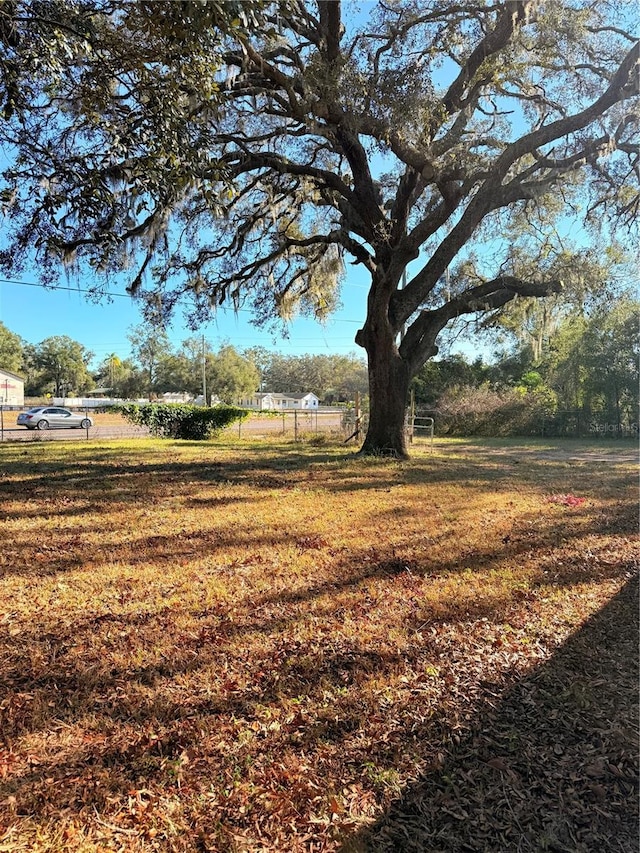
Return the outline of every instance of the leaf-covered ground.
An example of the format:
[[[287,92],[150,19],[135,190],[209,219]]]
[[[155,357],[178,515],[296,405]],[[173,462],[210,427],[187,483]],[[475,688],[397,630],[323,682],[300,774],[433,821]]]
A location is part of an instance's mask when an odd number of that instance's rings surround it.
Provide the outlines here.
[[[127,443],[0,445],[0,851],[225,851],[243,853],[442,851],[635,851],[637,847],[637,516],[633,461],[605,445],[596,456],[582,447],[451,442],[418,449],[410,463],[356,459],[345,448],[223,442],[195,444],[143,440]]]

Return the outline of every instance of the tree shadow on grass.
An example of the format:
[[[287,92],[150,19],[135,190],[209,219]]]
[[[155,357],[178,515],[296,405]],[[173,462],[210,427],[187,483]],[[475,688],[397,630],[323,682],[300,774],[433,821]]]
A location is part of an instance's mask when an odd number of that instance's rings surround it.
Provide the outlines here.
[[[410,787],[376,823],[344,841],[340,853],[496,853],[538,851],[561,853],[591,853],[597,851],[632,853],[638,849],[637,769],[638,581],[634,579],[560,648],[550,661],[519,682],[495,705],[486,702],[470,731],[458,742],[452,731],[449,750]]]
[[[623,576],[631,564],[606,560],[602,549],[583,557],[574,543],[586,534],[631,532],[636,522],[620,516],[621,502],[566,509],[544,506],[544,492],[538,487],[529,491],[541,497],[531,516],[520,514],[507,542],[500,525],[486,524],[472,546],[449,549],[447,560],[429,551],[430,541],[421,528],[364,549],[332,548],[331,535],[316,537],[282,531],[283,540],[322,563],[324,570],[237,595],[233,601],[198,599],[186,609],[170,601],[141,606],[133,575],[111,591],[115,612],[104,603],[56,623],[35,620],[13,635],[11,620],[1,627],[8,679],[2,735],[20,747],[20,760],[29,767],[3,780],[4,793],[16,800],[19,815],[47,816],[68,808],[87,818],[87,804],[108,810],[112,789],[122,797],[142,778],[166,790],[167,765],[189,749],[193,781],[214,777],[223,761],[217,753],[218,731],[226,726],[228,744],[258,728],[260,743],[249,758],[296,753],[321,757],[325,742],[348,755],[351,764],[317,771],[333,786],[374,773],[434,765],[372,831],[353,838],[353,851],[430,851],[631,850],[632,831],[621,816],[628,785],[627,724],[614,720],[628,705],[628,667],[636,650],[629,645],[628,613],[618,608],[607,624],[618,621],[623,636],[612,641],[596,620],[586,630],[583,650],[574,638],[553,661],[495,701],[502,688],[471,681],[475,650],[472,643],[463,661],[455,659],[456,647],[418,636],[423,620],[448,622],[463,644],[470,620],[480,617],[496,622],[496,637],[523,591],[506,586],[490,596],[467,595],[463,608],[454,589],[436,617],[420,601],[420,584],[465,572],[490,579],[503,562],[536,559],[541,570],[535,583],[550,589]],[[433,468],[427,459],[415,465],[343,463],[324,454],[285,460],[273,454],[209,467],[149,455],[151,469],[131,456],[123,471],[104,464],[114,478],[114,492],[98,496],[105,513],[149,490],[148,500],[180,497],[183,503],[218,498],[217,482],[250,488],[224,491],[225,501],[252,503],[267,497],[267,489],[295,502],[295,486],[328,491],[425,483]],[[194,573],[191,583],[243,581],[269,544],[249,514],[242,530],[200,528],[185,538],[180,531],[159,536],[143,528],[121,553],[129,572],[143,558],[159,565],[185,557],[210,558],[211,575]],[[94,476],[88,457],[69,483],[62,474],[48,486],[50,471],[39,471],[40,497],[61,501],[53,509],[66,516],[82,484],[97,490],[101,475]],[[448,466],[441,459],[435,475],[468,485],[468,494],[490,489],[504,473],[493,464]],[[390,606],[397,624],[415,629],[416,642],[398,652],[369,627]],[[394,683],[403,672],[403,692],[388,710],[369,689],[370,682]],[[98,546],[77,542],[70,560],[87,562],[97,571],[110,557]],[[30,757],[28,741],[39,732],[62,743],[60,751]],[[216,556],[237,544],[246,550],[236,563],[217,565]],[[281,731],[260,728],[263,708],[280,713]],[[84,738],[65,745],[57,730],[76,726]],[[465,707],[437,710],[438,690]],[[422,664],[435,671],[432,707],[424,708],[432,675],[419,673]],[[228,804],[230,825],[250,825],[233,803]],[[613,847],[607,832],[614,821],[621,823],[621,845]],[[446,544],[458,535],[461,521],[441,529]],[[341,610],[358,630],[343,638]],[[49,560],[45,570],[53,575],[72,566]],[[474,729],[460,741],[459,714]],[[447,667],[462,682],[462,692],[451,689]],[[285,711],[299,701],[305,713],[286,718]],[[569,560],[554,551],[562,542],[572,546]],[[510,655],[506,675],[511,684],[518,677]],[[382,520],[379,502],[371,501],[373,520]],[[28,547],[24,533],[15,547]],[[112,815],[125,800],[115,798]]]
[[[632,853],[636,849],[634,712],[636,699],[637,583],[630,581],[619,595],[569,639],[550,661],[518,682],[500,698],[501,685],[469,680],[470,713],[464,731],[444,709],[424,708],[424,717],[403,715],[402,702],[395,723],[389,720],[388,729],[422,756],[422,774],[374,825],[343,841],[341,853],[495,853],[528,851]],[[192,694],[187,687],[151,693],[143,687],[177,675],[181,668],[170,665],[166,672],[121,671],[110,686],[99,677],[86,697],[92,716],[99,713],[102,723],[85,738],[51,756],[37,756],[15,780],[3,782],[4,793],[16,797],[21,814],[35,813],[40,820],[55,809],[69,809],[81,816],[86,808],[108,809],[108,797],[122,798],[144,778],[157,785],[167,775],[167,762],[178,761],[187,749],[202,774],[214,773],[218,760],[213,738],[204,752],[200,745],[203,722],[209,718],[221,727],[241,721],[245,733],[260,721],[260,709],[304,693],[319,696],[326,687],[373,677],[389,680],[407,665],[407,653],[379,653],[336,640],[313,651],[288,643],[282,633],[282,645],[265,649],[263,658],[252,658],[252,682],[243,687],[228,682],[224,691]],[[279,745],[313,756],[324,742],[349,751],[353,763],[390,773],[398,759],[398,742],[358,743],[357,734],[363,730],[365,707],[346,696],[310,717],[291,718],[277,733],[262,727],[265,753]],[[83,687],[54,680],[45,698],[49,703]],[[64,726],[67,715],[61,702],[54,715],[55,726]],[[244,825],[242,815],[234,813],[229,825]]]
[[[96,448],[80,448],[69,458],[65,454],[52,458],[34,458],[24,449],[3,460],[0,498],[19,503],[19,508],[0,509],[0,519],[81,516],[91,510],[117,505],[125,512],[128,505],[152,502],[160,490],[164,494],[175,485],[176,495],[187,501],[208,503],[247,501],[247,490],[259,493],[282,491],[286,496],[298,489],[353,494],[362,491],[390,491],[401,486],[425,486],[425,500],[429,500],[428,487],[444,484],[463,486],[468,494],[513,489],[513,476],[526,487],[549,492],[560,489],[571,490],[579,494],[592,494],[597,480],[592,469],[570,468],[563,462],[535,461],[522,465],[488,456],[474,459],[422,456],[403,464],[396,461],[361,459],[322,451],[263,448],[246,452],[238,459],[216,458],[217,451],[228,452],[228,447],[204,446],[202,461],[181,459],[178,454],[181,449],[167,445],[140,453],[134,449],[116,449],[119,461],[114,461],[113,453]],[[621,492],[629,487],[629,470],[608,471],[606,479],[608,493]],[[189,497],[189,490],[222,485],[229,490],[246,489],[239,495]],[[404,511],[399,507],[393,510],[399,518]],[[411,507],[406,507],[405,515],[411,515]]]
[[[483,618],[509,622],[511,611],[520,609],[524,600],[535,600],[538,588],[552,590],[588,582],[621,579],[634,569],[631,555],[605,561],[606,553],[594,548],[587,559],[572,548],[560,563],[550,542],[560,522],[566,543],[584,534],[580,519],[588,520],[590,533],[601,532],[585,506],[571,512],[572,528],[555,513],[542,520],[534,541],[516,533],[508,544],[488,537],[482,547],[456,551],[449,560],[431,557],[428,552],[416,558],[407,555],[413,546],[410,538],[395,549],[378,548],[335,553],[323,579],[282,585],[256,593],[251,587],[231,603],[221,599],[201,609],[169,603],[130,612],[109,609],[75,614],[75,619],[47,626],[31,625],[22,629],[22,648],[2,676],[8,676],[12,691],[28,694],[36,692],[48,698],[41,709],[39,727],[45,727],[52,718],[74,719],[74,704],[89,705],[98,686],[102,692],[124,680],[149,686],[202,668],[234,648],[241,647],[248,636],[263,636],[267,651],[272,640],[313,618],[325,624],[339,624],[339,606],[358,611],[361,616],[378,605],[368,601],[370,583],[381,582],[402,598],[397,622],[419,632],[425,626]],[[141,537],[119,555],[133,569],[140,559],[162,566],[180,557],[213,556],[239,541],[236,533]],[[116,637],[131,634],[142,649],[160,640],[167,650],[143,667],[103,670],[98,663],[66,657],[76,643],[102,635],[110,649]],[[510,584],[492,589],[491,577],[505,559],[516,565],[521,558],[529,560],[536,551],[537,573],[529,575],[528,588]],[[322,668],[316,662],[312,675],[305,669],[299,676],[294,666],[287,666],[288,687],[281,678],[277,690],[292,696],[309,688]],[[427,596],[429,585],[463,573],[478,579],[467,595],[464,584],[455,586],[434,604]],[[257,561],[262,565],[260,532],[257,527],[245,541],[249,568]],[[216,568],[213,575],[231,584],[247,570],[244,561]],[[81,559],[99,569],[102,554],[85,552]],[[326,550],[324,540],[318,546],[301,541],[299,549],[311,548],[313,555]],[[66,565],[49,563],[45,574],[62,572]],[[125,582],[120,593],[125,598],[138,593]],[[37,574],[32,566],[13,569],[13,573]],[[41,661],[38,667],[24,665],[30,659]],[[265,700],[268,687],[266,682],[259,687]],[[183,622],[194,626],[184,633]],[[453,537],[456,531],[447,531],[443,535]],[[69,694],[77,701],[67,705]],[[0,637],[0,652],[6,647]],[[291,540],[284,532],[281,541]]]
[[[107,808],[107,793],[123,797],[141,776],[158,783],[167,773],[167,762],[178,760],[186,748],[198,753],[202,721],[210,718],[222,727],[238,720],[250,732],[263,706],[277,707],[305,694],[319,703],[314,715],[266,737],[290,741],[289,747],[312,755],[322,741],[348,748],[353,760],[391,773],[398,756],[398,743],[365,743],[359,751],[349,739],[365,725],[370,709],[347,695],[325,710],[320,707],[323,691],[372,679],[390,681],[409,664],[409,673],[430,648],[380,652],[350,639],[319,638],[314,646],[289,639],[292,626],[306,616],[305,604],[324,596],[330,615],[334,585],[263,596],[262,605],[233,615],[222,605],[202,612],[188,635],[172,628],[174,613],[103,615],[114,628],[111,644],[143,641],[143,636],[128,629],[161,620],[163,661],[137,668],[131,664],[109,671],[65,658],[73,639],[100,628],[94,621],[70,626],[67,636],[46,636],[50,659],[22,676],[15,673],[17,727],[11,728],[11,707],[3,733],[12,739],[48,727],[100,719],[95,736],[47,759],[40,755],[32,768],[7,784],[4,791],[17,799],[21,814],[59,809]],[[435,765],[371,831],[353,838],[343,851],[428,853],[442,851],[589,851],[598,849],[631,852],[634,826],[622,810],[632,808],[628,710],[633,705],[634,673],[633,591],[630,586],[571,640],[549,663],[516,685],[500,703],[491,704],[499,685],[469,684],[468,698],[473,727],[462,741],[445,712],[426,710],[422,729],[409,728],[408,718],[388,723],[409,750],[422,739],[418,752]],[[259,632],[265,640],[251,658],[247,684],[231,676],[211,690],[178,687],[183,676],[236,661],[242,676],[245,639]],[[621,824],[621,844],[611,847],[608,836],[614,823]],[[218,760],[216,754],[201,753],[195,758],[212,770]],[[38,704],[36,717],[29,719],[19,702]],[[93,783],[109,772],[109,788]],[[370,566],[388,578],[390,566]],[[412,576],[403,571],[398,582],[410,581]],[[56,799],[47,786],[55,779]]]

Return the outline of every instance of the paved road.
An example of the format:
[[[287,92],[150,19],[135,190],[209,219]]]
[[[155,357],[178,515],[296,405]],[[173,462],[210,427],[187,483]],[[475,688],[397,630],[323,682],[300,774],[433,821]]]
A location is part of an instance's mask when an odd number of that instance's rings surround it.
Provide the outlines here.
[[[31,441],[84,440],[143,437],[150,434],[147,428],[131,425],[120,425],[116,426],[93,426],[88,431],[81,429],[56,429],[44,431],[34,430],[29,430],[25,428],[5,428],[0,435],[0,441],[6,442],[17,441]]]

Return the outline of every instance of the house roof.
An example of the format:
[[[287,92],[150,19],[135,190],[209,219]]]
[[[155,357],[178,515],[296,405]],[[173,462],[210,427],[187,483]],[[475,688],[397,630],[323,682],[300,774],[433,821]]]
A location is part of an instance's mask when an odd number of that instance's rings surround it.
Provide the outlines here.
[[[19,375],[0,366],[0,373],[4,374],[20,381],[23,382],[25,381],[24,377]]]
[[[280,392],[266,392],[254,395],[262,400],[266,397],[276,398],[299,399],[303,399],[310,396],[317,397],[313,392],[294,393]]]

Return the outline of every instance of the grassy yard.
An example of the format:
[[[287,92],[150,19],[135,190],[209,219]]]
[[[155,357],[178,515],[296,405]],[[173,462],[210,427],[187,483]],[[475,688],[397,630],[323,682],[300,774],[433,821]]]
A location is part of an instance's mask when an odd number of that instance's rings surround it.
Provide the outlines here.
[[[412,461],[360,460],[342,446],[224,440],[200,444],[154,440],[4,444],[0,453],[0,851],[99,853],[142,851],[420,853],[636,851],[637,847],[637,752],[637,497],[633,456],[628,446],[568,444],[452,441],[416,448]]]

